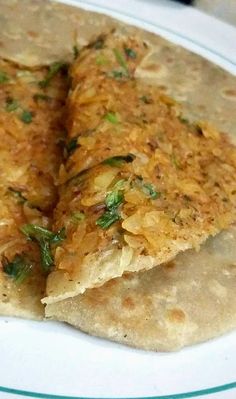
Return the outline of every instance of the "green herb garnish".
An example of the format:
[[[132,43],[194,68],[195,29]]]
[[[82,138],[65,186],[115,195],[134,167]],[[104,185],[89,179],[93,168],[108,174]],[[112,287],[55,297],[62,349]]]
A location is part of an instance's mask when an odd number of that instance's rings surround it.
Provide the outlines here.
[[[19,106],[19,105],[18,101],[12,98],[8,98],[6,101],[6,106],[5,108],[7,112],[11,112],[16,110]]]
[[[117,190],[116,190],[107,194],[106,199],[105,198],[106,211],[97,219],[96,224],[97,225],[104,229],[106,229],[111,226],[114,222],[118,221],[121,217],[118,210],[119,206],[123,203],[124,199],[124,197],[123,193]]]
[[[65,237],[65,230],[64,228],[55,233],[41,226],[33,224],[27,224],[23,226],[22,225],[21,231],[30,239],[37,239],[35,240],[39,241],[42,239],[48,241],[52,243],[57,243],[62,241]]]
[[[21,204],[25,203],[27,200],[23,195],[21,191],[12,187],[8,187],[8,189],[17,200],[18,203]]]
[[[74,60],[78,58],[79,54],[79,50],[77,45],[74,45],[73,48],[73,52]]]
[[[55,62],[50,66],[48,71],[44,79],[40,81],[38,83],[41,88],[45,88],[45,87],[49,86],[49,85],[51,81],[58,72],[63,70],[67,69],[68,65],[66,63],[62,62]]]
[[[76,138],[72,138],[66,145],[66,148],[67,156],[70,156],[75,150],[78,146],[77,139],[78,141],[77,136]]]
[[[53,265],[54,260],[52,255],[51,248],[53,244],[57,245],[61,243],[65,238],[65,227],[55,233],[43,227],[33,224],[27,224],[22,226],[20,230],[26,235],[28,239],[38,242],[40,248],[41,258],[41,263],[43,268],[47,273]]]
[[[22,283],[29,274],[33,266],[31,262],[30,263],[26,256],[24,253],[21,255],[16,254],[13,259],[12,261],[9,261],[7,257],[3,256],[2,259],[3,271],[10,277],[18,284]]]
[[[114,190],[124,190],[125,186],[125,185],[127,182],[127,180],[125,179],[121,179],[119,180],[114,184],[113,189]]]
[[[115,49],[117,48],[113,49],[113,52],[115,56],[117,61],[121,67],[122,67],[125,72],[126,76],[129,76],[129,72],[127,64],[125,59],[121,52],[117,49]]]
[[[0,84],[2,84],[8,82],[10,80],[8,76],[4,71],[0,71]]]
[[[34,94],[33,97],[34,101],[38,102],[40,100],[44,101],[48,101],[52,98],[48,96],[49,95],[38,93]]]
[[[127,57],[134,59],[137,57],[137,53],[131,48],[129,48],[125,47],[124,50]]]
[[[119,122],[118,117],[118,115],[116,113],[112,112],[108,112],[108,113],[104,115],[104,119],[105,119],[113,124],[117,124]]]
[[[103,162],[103,164],[105,164],[116,167],[120,167],[125,163],[129,163],[134,161],[135,157],[133,154],[127,154],[129,155],[121,156],[116,156],[109,158],[105,159]]]
[[[154,200],[155,199],[159,198],[161,194],[160,192],[157,192],[153,184],[149,183],[147,183],[143,182],[143,178],[141,176],[137,176],[137,179],[133,182],[138,185],[145,195]]]
[[[153,185],[149,183],[144,183],[142,187],[143,187],[143,192],[152,199],[156,199],[160,197],[160,193],[156,191],[154,186]]]
[[[41,261],[41,263],[42,267],[45,272],[48,272],[53,267],[54,263],[54,261],[53,256],[51,251],[50,242],[43,239],[39,242],[40,249]]]
[[[23,110],[20,116],[20,119],[26,124],[30,124],[32,122],[33,116],[32,112],[31,112],[27,110]]]

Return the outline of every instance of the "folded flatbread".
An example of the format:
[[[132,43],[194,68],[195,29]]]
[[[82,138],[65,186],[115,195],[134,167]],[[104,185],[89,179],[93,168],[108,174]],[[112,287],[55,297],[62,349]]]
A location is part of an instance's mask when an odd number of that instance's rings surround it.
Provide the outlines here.
[[[55,319],[66,322],[90,334],[133,346],[151,350],[170,351],[179,349],[184,346],[204,341],[229,331],[236,327],[236,304],[235,297],[236,275],[236,229],[235,227],[208,240],[199,252],[190,250],[177,256],[174,260],[159,267],[146,272],[128,274],[108,282],[102,287],[88,290],[82,295],[46,306],[46,316]]]
[[[186,116],[192,120],[204,119],[212,122],[221,130],[231,134],[235,141],[236,114],[235,109],[235,77],[206,59],[167,40],[160,36],[141,29],[123,23],[106,15],[59,3],[55,1],[41,0],[0,0],[0,17],[1,35],[0,56],[29,67],[36,67],[53,63],[61,60],[70,62],[74,60],[75,51],[87,44],[95,37],[114,28],[127,35],[138,36],[150,45],[148,54],[138,67],[136,73],[138,78],[157,86],[172,97],[180,101]]]
[[[55,253],[55,269],[48,278],[46,303],[50,303],[83,293],[86,289],[100,286],[110,279],[121,276],[125,272],[146,270],[172,259],[180,252],[190,248],[197,248],[211,235],[215,235],[236,220],[236,149],[226,137],[205,121],[194,125],[183,119],[181,112],[173,100],[161,93],[158,89],[136,79],[137,68],[148,54],[149,44],[137,38],[113,34],[104,39],[102,35],[83,50],[71,69],[72,84],[67,105],[68,121],[67,161],[60,173],[61,184],[59,201],[54,216],[54,230],[66,229],[66,237]]]
[[[235,327],[235,229],[231,228],[207,242],[198,253],[194,250],[189,250],[179,255],[172,261],[149,271],[127,274],[120,278],[112,279],[99,288],[88,289],[85,294],[47,305],[46,316],[67,322],[90,333],[139,347],[158,350],[172,350],[216,336]],[[227,132],[235,142],[236,115],[235,110],[235,77],[201,57],[173,44],[158,36],[119,22],[107,16],[44,0],[17,0],[13,2],[1,0],[0,5],[1,44],[0,56],[29,67],[37,67],[60,61],[72,61],[82,47],[103,33],[115,28],[127,37],[138,38],[147,44],[141,57],[132,58],[132,51],[127,64],[135,66],[135,79],[148,87],[147,94],[155,92],[158,103],[167,116],[168,95],[181,103],[181,111],[170,101],[170,115],[180,118],[179,128],[194,130],[187,121],[210,120],[220,131]],[[2,184],[0,191],[1,210],[0,229],[0,239],[7,251],[4,255],[9,261],[22,252],[27,253],[34,265],[34,271],[17,287],[14,280],[1,271],[0,313],[35,318],[41,318],[44,310],[39,301],[44,291],[45,278],[40,265],[40,256],[37,245],[19,233],[19,226],[30,221],[49,227],[48,211],[38,211],[28,206],[30,191],[20,192],[18,185],[19,176],[14,170],[17,191],[10,190],[14,195],[14,201],[5,195],[11,185]],[[75,211],[69,216],[73,187],[73,179],[62,186],[60,206],[57,210],[54,228],[66,224],[66,228],[83,223],[84,213]],[[77,133],[73,129],[73,118],[80,114],[71,108],[68,124],[70,137],[64,151],[70,155],[65,169],[61,168],[61,182],[69,175],[74,178],[74,173],[84,169],[87,160],[82,157],[80,164],[73,150],[77,145]],[[81,182],[88,193],[90,183],[95,175],[110,169],[108,164],[95,166],[98,154],[93,153],[88,162],[92,169],[84,174]],[[39,157],[44,165],[58,166],[54,158],[51,165],[51,154],[57,153],[57,161],[62,160],[50,138]],[[71,293],[76,295],[77,289],[73,281],[64,289],[64,269],[53,282],[58,286],[56,296]],[[53,200],[51,181],[43,184],[46,189],[39,202],[43,209],[44,199],[49,209]],[[82,53],[96,57],[96,65],[106,70],[106,57],[99,57],[99,49],[89,48]],[[116,45],[111,46],[108,57],[117,72],[124,71],[113,51]],[[8,116],[7,126],[14,116],[18,122],[20,108],[16,114],[1,113],[6,106],[6,93],[4,92],[0,118]],[[25,81],[35,74],[37,81],[45,78],[46,70],[33,72],[25,67]],[[123,166],[129,168],[138,160],[131,155],[122,153],[129,162],[123,164],[119,171],[123,173]],[[28,81],[24,88],[32,95],[38,94],[38,86]],[[206,124],[200,126],[199,132],[214,136],[215,130]],[[117,110],[109,109],[106,122],[116,121]],[[40,108],[46,116],[51,108],[38,97]],[[36,151],[29,152],[29,147],[24,140],[24,154],[34,159]],[[24,110],[35,110],[36,104],[27,98]],[[59,133],[58,125],[54,123],[54,116],[51,112],[48,121],[52,121],[54,135]],[[9,170],[16,161],[21,165],[26,163],[22,156],[14,157]],[[63,199],[68,199],[69,207],[64,220],[61,213],[65,206]],[[32,199],[37,198],[41,190],[32,183],[34,195]],[[34,181],[26,171],[23,175],[23,181]],[[84,139],[83,150],[89,142],[85,132],[80,136]],[[171,166],[178,168],[178,159],[174,155]],[[144,104],[148,107],[150,98],[142,94]],[[54,107],[54,100],[51,105],[56,115],[61,103]],[[75,76],[81,72],[77,63],[74,69]],[[57,99],[58,90],[52,86],[52,91]],[[121,50],[126,62],[127,54],[122,46]],[[16,140],[8,144],[8,149],[14,147]],[[33,147],[43,149],[37,140]],[[10,99],[10,110],[17,105]],[[0,146],[1,157],[6,144]],[[122,158],[117,158],[114,162],[122,164]],[[114,243],[120,237],[118,232],[114,237]],[[77,248],[73,241],[71,248],[72,252]],[[117,132],[117,124],[113,123],[114,132]],[[40,136],[47,133],[40,128]],[[38,118],[38,129],[43,121]],[[60,259],[60,251],[58,251],[57,266]],[[1,142],[6,134],[0,133]],[[39,93],[48,96],[47,90]],[[89,244],[93,248],[93,236]],[[4,164],[9,165],[9,157]],[[22,92],[19,98],[25,98]],[[151,141],[149,146],[156,145]],[[96,210],[102,212],[103,207]],[[71,162],[75,157],[76,163]]]
[[[37,244],[29,240],[20,230],[24,224],[36,224],[46,228],[50,227],[51,220],[50,215],[57,198],[55,187],[55,182],[61,160],[61,151],[59,145],[59,140],[62,135],[62,127],[61,123],[66,86],[65,79],[59,76],[53,77],[49,85],[47,68],[33,71],[16,65],[6,61],[0,60],[0,200],[0,314],[33,318],[43,318],[44,310],[40,300],[44,294],[45,288],[46,273],[41,268],[40,256]]]

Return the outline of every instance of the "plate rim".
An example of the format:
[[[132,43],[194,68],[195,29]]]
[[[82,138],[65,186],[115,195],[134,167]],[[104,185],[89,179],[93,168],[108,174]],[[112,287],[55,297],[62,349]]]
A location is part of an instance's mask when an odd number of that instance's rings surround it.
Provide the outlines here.
[[[94,8],[95,9],[90,11],[105,13],[106,11],[117,15],[131,19],[135,21],[141,22],[143,24],[148,25],[153,28],[157,28],[167,33],[171,34],[192,44],[210,53],[214,56],[218,57],[232,66],[236,68],[236,63],[230,58],[218,51],[209,46],[205,45],[200,41],[187,37],[186,35],[176,31],[159,23],[154,23],[143,18],[139,16],[131,15],[133,14],[127,12],[114,9],[113,7],[100,5],[89,0],[52,0],[52,1],[59,3],[73,6],[79,8],[81,4]],[[234,26],[232,26],[226,22],[223,22],[214,17],[201,12],[211,19],[213,19],[218,22],[229,26],[234,29]],[[193,50],[187,50],[195,53],[197,53]],[[221,68],[226,70],[227,69],[221,66]],[[181,43],[179,46],[184,47]],[[206,58],[206,57],[201,55],[201,57]],[[166,40],[171,41],[170,38]],[[214,61],[210,61],[212,62],[218,64]]]
[[[161,395],[161,396],[133,397],[126,398],[122,397],[103,397],[103,399],[184,399],[202,396],[206,396],[211,394],[228,391],[229,390],[236,389],[236,380],[235,382],[229,383],[222,385],[189,392],[175,394]],[[49,399],[100,399],[97,397],[88,397],[72,396],[42,393],[5,387],[0,385],[0,392],[1,392],[13,395],[17,395],[34,398]]]
[[[224,55],[220,52],[213,49],[194,39],[188,37],[172,29],[158,23],[153,23],[142,18],[113,8],[109,6],[102,6],[92,2],[89,0],[68,0],[53,0],[53,1],[66,4],[70,4],[78,8],[79,8],[81,4],[94,8],[93,12],[99,11],[103,12],[107,11],[117,15],[131,19],[131,20],[140,22],[153,28],[157,28],[165,32],[170,33],[181,39],[183,39],[192,44],[200,48],[205,50],[213,55],[218,57],[232,66],[236,67],[236,62]],[[101,399],[184,399],[196,397],[205,396],[216,393],[223,392],[234,389],[236,389],[236,379],[235,381],[221,385],[206,388],[198,390],[174,394],[151,396],[129,397],[104,397]],[[45,393],[37,392],[2,386],[0,386],[0,392],[12,395],[18,395],[26,397],[44,399],[100,399],[97,397],[86,397]],[[225,67],[220,66],[220,68],[227,70]],[[183,48],[184,45],[180,44]],[[188,50],[194,52],[196,51],[190,50]]]

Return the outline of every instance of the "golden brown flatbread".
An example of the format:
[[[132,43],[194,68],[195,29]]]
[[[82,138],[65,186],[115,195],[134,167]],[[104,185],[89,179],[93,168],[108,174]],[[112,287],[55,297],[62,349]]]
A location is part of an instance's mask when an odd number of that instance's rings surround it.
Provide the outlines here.
[[[67,105],[68,121],[67,161],[60,171],[60,198],[54,216],[54,227],[56,231],[65,228],[66,238],[55,252],[55,269],[48,279],[46,304],[83,293],[88,288],[100,286],[112,278],[118,277],[127,272],[145,270],[171,260],[180,252],[190,248],[197,248],[211,235],[215,235],[236,221],[236,149],[226,137],[205,121],[195,125],[183,119],[179,108],[172,99],[166,96],[157,88],[139,81],[135,77],[137,69],[149,52],[149,44],[135,37],[120,36],[115,33],[106,37],[100,36],[79,54],[70,71],[72,83]]]
[[[49,65],[56,61],[73,61],[75,48],[80,49],[100,34],[109,32],[113,28],[117,28],[122,34],[139,36],[150,44],[150,51],[138,69],[137,76],[147,82],[160,87],[167,94],[181,102],[187,118],[194,120],[204,119],[214,123],[219,129],[230,134],[235,138],[236,115],[235,110],[236,95],[235,90],[235,77],[231,74],[200,56],[157,35],[123,23],[103,14],[93,12],[47,0],[0,0],[0,19],[1,33],[0,56],[30,67],[42,65]]]
[[[55,319],[66,322],[87,333],[139,348],[160,351],[171,351],[216,337],[236,327],[236,307],[235,296],[236,274],[236,228],[234,227],[210,239],[198,253],[191,249],[179,255],[171,262],[146,272],[128,274],[122,277],[109,281],[103,287],[88,290],[82,295],[46,306],[46,316]]]
[[[38,247],[36,243],[28,240],[21,230],[23,225],[37,224],[45,228],[50,228],[51,220],[51,212],[57,198],[55,184],[61,159],[61,151],[59,143],[63,133],[61,122],[66,88],[66,79],[59,74],[51,79],[46,88],[44,84],[48,78],[48,68],[41,68],[37,70],[22,68],[10,62],[0,60],[0,202],[0,314],[33,318],[42,318],[44,314],[44,309],[40,301],[45,292],[46,270],[42,269]]]

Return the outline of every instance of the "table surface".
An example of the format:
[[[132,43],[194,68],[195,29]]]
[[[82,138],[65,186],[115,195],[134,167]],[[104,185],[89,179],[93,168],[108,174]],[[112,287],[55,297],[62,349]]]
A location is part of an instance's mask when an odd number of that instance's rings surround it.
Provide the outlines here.
[[[208,13],[217,17],[218,18],[223,20],[236,26],[236,0],[195,0],[195,7],[196,7]]]

